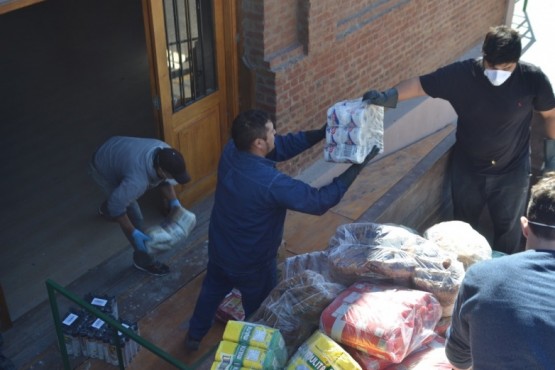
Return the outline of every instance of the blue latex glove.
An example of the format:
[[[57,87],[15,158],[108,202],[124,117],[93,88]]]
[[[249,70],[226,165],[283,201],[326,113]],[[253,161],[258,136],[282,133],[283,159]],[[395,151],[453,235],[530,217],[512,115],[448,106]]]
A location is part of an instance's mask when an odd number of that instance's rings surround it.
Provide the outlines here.
[[[177,199],[173,199],[169,200],[169,204],[170,208],[177,207],[181,207],[181,205],[178,199],[176,198]]]
[[[138,229],[134,229],[131,235],[134,241],[134,244],[136,248],[140,251],[144,252],[148,252],[148,248],[146,247],[145,242],[146,241],[150,240],[150,237],[145,234],[139,230]]]

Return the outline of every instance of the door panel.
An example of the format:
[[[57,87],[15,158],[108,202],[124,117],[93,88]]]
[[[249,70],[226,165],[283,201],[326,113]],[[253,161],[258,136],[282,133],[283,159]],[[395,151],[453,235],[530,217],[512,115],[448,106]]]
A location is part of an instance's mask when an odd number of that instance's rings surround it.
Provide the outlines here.
[[[166,142],[177,149],[184,155],[191,178],[191,182],[182,186],[177,186],[178,196],[183,204],[189,205],[210,193],[215,187],[217,165],[228,129],[226,87],[226,69],[225,65],[223,5],[225,0],[213,0],[210,4],[204,0],[143,0],[147,33],[148,46],[150,55],[154,93],[159,99],[158,117],[160,122],[161,136]],[[202,13],[206,4],[211,5],[211,14]],[[211,23],[211,31],[206,27]]]
[[[33,5],[37,3],[43,2],[44,0],[2,0],[4,1],[0,1],[0,15],[3,14],[28,6]]]
[[[194,158],[188,162],[188,170],[192,179],[196,179],[194,186],[185,185],[180,187],[182,188],[180,193],[185,200],[201,198],[212,190],[215,184],[216,178],[216,170],[221,151],[220,130],[221,121],[220,116],[220,107],[215,105],[208,107],[207,111],[202,111],[199,115],[187,121],[186,128],[182,129],[176,129],[176,133],[178,146],[185,158]],[[199,156],[203,157],[200,159],[196,158]]]

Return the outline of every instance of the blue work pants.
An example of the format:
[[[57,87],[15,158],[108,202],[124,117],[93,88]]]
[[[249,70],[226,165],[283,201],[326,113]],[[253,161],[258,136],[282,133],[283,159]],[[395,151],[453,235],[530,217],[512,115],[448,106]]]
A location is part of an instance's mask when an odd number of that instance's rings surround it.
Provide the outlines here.
[[[277,261],[274,259],[255,271],[238,273],[227,271],[223,268],[209,261],[205,278],[203,282],[193,315],[190,320],[188,336],[196,340],[200,340],[204,337],[211,327],[217,310],[220,304],[225,297],[234,287],[241,292],[242,304],[247,318],[257,310],[263,301],[277,284]]]

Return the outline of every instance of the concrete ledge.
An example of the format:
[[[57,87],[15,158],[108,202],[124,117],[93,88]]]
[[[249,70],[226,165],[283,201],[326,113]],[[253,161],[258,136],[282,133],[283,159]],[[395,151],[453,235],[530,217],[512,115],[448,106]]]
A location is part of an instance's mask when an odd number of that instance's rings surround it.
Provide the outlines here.
[[[449,155],[455,140],[455,131],[453,131],[439,143],[410,170],[406,173],[404,177],[394,185],[359,218],[357,222],[367,222],[394,223],[410,227],[421,232],[439,221],[452,218],[452,204],[450,194],[449,169]]]

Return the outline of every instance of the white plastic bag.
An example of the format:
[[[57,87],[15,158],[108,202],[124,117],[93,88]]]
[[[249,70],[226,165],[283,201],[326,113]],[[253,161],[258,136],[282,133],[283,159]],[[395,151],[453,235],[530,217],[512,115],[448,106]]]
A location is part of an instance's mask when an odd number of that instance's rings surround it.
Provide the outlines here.
[[[463,263],[465,271],[476,262],[492,258],[492,250],[486,238],[478,232],[472,228],[470,224],[460,221],[446,221],[434,225],[426,230],[423,235],[427,239],[435,243],[441,249],[456,256],[459,261]]]
[[[163,251],[168,250],[175,246],[180,241],[188,237],[196,224],[196,218],[195,214],[182,207],[174,207],[168,220],[159,225],[154,226],[146,230],[146,233],[151,239],[145,242],[147,248],[149,253],[154,253],[158,251]]]

